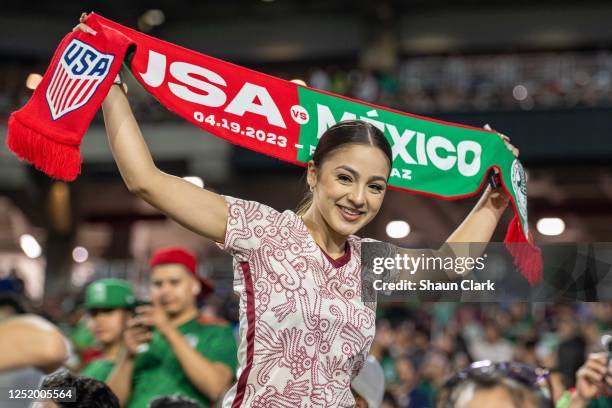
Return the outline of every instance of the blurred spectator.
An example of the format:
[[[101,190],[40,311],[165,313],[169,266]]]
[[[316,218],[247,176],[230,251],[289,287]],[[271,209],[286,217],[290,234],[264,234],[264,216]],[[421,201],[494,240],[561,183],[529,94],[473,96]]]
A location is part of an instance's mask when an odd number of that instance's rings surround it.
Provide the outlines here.
[[[607,353],[591,353],[584,364],[576,374],[576,387],[565,392],[557,403],[556,408],[606,408],[612,406],[612,364]]]
[[[382,405],[381,403],[381,408],[400,408],[395,398],[391,392],[387,391],[385,391],[383,398]]]
[[[397,383],[397,374],[395,360],[395,356],[396,352],[394,348],[396,334],[390,324],[388,320],[383,319],[379,319],[373,343],[370,349],[370,354],[376,358],[380,363],[383,369],[384,378],[385,384],[389,385]]]
[[[329,76],[327,72],[320,68],[316,68],[311,74],[308,80],[307,84],[311,87],[322,90],[329,91],[331,87],[331,81]]]
[[[379,95],[379,83],[372,73],[367,71],[354,71],[349,74],[349,80],[351,84],[351,90],[350,94],[357,99],[368,102],[372,102],[376,101]]]
[[[557,322],[557,330],[561,341],[558,348],[557,354],[558,368],[563,376],[563,381],[565,388],[575,387],[575,374],[580,368],[584,361],[586,353],[586,342],[582,335],[578,329],[578,325],[575,319],[568,315],[562,315]]]
[[[484,336],[473,341],[470,347],[470,353],[475,360],[489,360],[494,362],[507,361],[511,361],[514,356],[514,349],[513,344],[501,337],[500,329],[496,321],[489,319],[484,323]]]
[[[417,369],[414,364],[411,358],[406,355],[399,358],[396,363],[398,375],[400,381],[397,387],[395,388],[394,393],[400,407],[405,408],[428,408],[433,406],[426,391],[419,386],[419,381]]]
[[[196,260],[193,255],[181,248],[167,248],[156,251],[151,258],[151,278],[150,293],[152,304],[136,307],[137,315],[128,321],[124,338],[125,348],[107,382],[122,404],[130,408],[145,408],[157,395],[182,395],[197,401],[205,407],[211,406],[231,384],[237,364],[237,346],[232,330],[228,325],[208,325],[200,323],[196,300],[202,291],[210,292],[212,288],[209,282],[202,279],[197,275]]]
[[[96,340],[89,327],[89,317],[85,309],[78,307],[74,307],[76,308],[68,313],[63,323],[62,328],[71,341],[75,352],[77,356],[77,361],[71,362],[70,366],[77,370],[86,365],[94,359],[100,357],[100,350],[96,348]]]
[[[536,365],[538,364],[538,357],[536,352],[537,340],[535,337],[531,337],[527,338],[522,338],[517,341],[515,356],[517,360],[527,364]]]
[[[100,380],[105,381],[114,367],[117,358],[122,345],[123,332],[125,331],[127,321],[135,304],[134,292],[129,282],[119,279],[101,279],[92,283],[86,288],[85,306],[90,317],[89,326],[95,337],[100,349],[100,356],[88,364],[81,370],[81,374]]]
[[[41,388],[50,388],[65,389],[72,388],[72,394],[73,401],[64,401],[59,399],[55,399],[42,402],[37,402],[33,404],[33,408],[119,408],[120,406],[117,398],[106,384],[100,381],[89,377],[74,375],[67,371],[62,371],[46,377],[42,383]]]
[[[444,383],[450,371],[450,363],[446,355],[438,350],[433,349],[429,351],[420,367],[419,373],[420,375],[420,383],[418,388],[424,392],[430,405],[428,406],[433,406],[433,403],[436,399],[438,390]],[[468,363],[456,365],[455,369],[463,369]]]

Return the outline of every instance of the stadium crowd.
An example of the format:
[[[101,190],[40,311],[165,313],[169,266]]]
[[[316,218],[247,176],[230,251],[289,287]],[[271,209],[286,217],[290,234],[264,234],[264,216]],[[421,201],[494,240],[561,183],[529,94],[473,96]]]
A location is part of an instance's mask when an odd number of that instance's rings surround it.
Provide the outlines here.
[[[262,71],[288,80],[301,78],[308,86],[409,112],[425,114],[455,112],[593,108],[612,106],[612,53],[602,52],[572,52],[552,53],[417,57],[404,59],[394,71],[379,71],[353,68],[355,63],[347,64],[339,63],[314,67],[300,64],[292,68],[257,67]],[[0,64],[0,120],[8,118],[9,113],[22,105],[29,99],[31,92],[25,85],[29,72],[43,73],[45,66],[24,64]],[[171,120],[176,118],[146,93],[132,92],[134,112],[139,119],[153,122]]]
[[[364,406],[425,408],[438,406],[469,407],[460,401],[466,379],[476,381],[475,389],[504,386],[515,394],[515,406],[551,406],[525,397],[517,400],[517,384],[502,384],[505,377],[527,386],[525,392],[537,391],[536,395],[551,395],[557,407],[611,407],[610,387],[612,367],[608,366],[607,377],[598,371],[608,363],[601,341],[612,328],[612,303],[545,304],[541,303],[381,303],[378,313],[376,336],[370,351],[371,357],[380,368],[369,373],[364,394],[378,393],[380,397],[364,396]],[[0,383],[7,369],[29,364],[47,374],[62,366],[66,368],[44,379],[50,384],[75,384],[113,398],[122,406],[155,407],[189,407],[206,406],[219,398],[235,378],[235,368],[237,317],[235,308],[226,306],[236,302],[231,294],[225,300],[210,293],[209,282],[184,281],[206,289],[206,297],[190,298],[199,305],[196,314],[186,318],[187,324],[177,322],[179,331],[188,339],[206,338],[207,348],[195,347],[196,353],[187,355],[189,359],[201,359],[196,376],[190,376],[188,366],[180,358],[180,341],[172,345],[172,329],[162,326],[177,317],[175,308],[190,310],[189,302],[163,306],[171,320],[154,316],[149,301],[137,300],[130,282],[119,279],[97,279],[88,285],[77,303],[63,302],[64,308],[35,308],[27,299],[18,272],[14,272],[0,282],[0,330],[10,322],[16,325],[19,319],[34,319],[43,334],[33,336],[50,347],[42,348],[31,342],[22,345],[31,353],[31,359],[0,366]],[[183,267],[183,271],[157,271],[152,274],[151,293],[154,299],[174,279],[192,277],[190,267]],[[153,270],[166,262],[193,262],[186,254],[170,252],[159,256],[151,262]],[[202,382],[203,371],[212,371],[220,381]],[[56,342],[59,333],[50,322],[60,328],[70,345]],[[160,363],[158,355],[174,355],[172,363]],[[39,381],[43,374],[21,373],[20,381],[29,376]],[[122,384],[132,384],[130,388],[118,387],[111,377],[118,375]],[[544,373],[537,381],[528,379],[538,370]],[[7,348],[2,348],[1,365],[7,357]],[[135,323],[139,319],[146,320],[147,328]],[[156,384],[155,391],[145,385]]]

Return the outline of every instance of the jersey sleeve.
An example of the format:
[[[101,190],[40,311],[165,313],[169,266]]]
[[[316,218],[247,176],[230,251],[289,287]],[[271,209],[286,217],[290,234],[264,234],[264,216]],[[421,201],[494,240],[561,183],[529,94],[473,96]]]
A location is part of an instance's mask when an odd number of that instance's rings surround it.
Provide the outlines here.
[[[197,351],[204,356],[210,361],[225,364],[235,375],[237,367],[237,346],[236,339],[230,325],[220,325],[218,326],[210,327],[207,329],[211,331],[210,336],[207,341],[198,343]]]
[[[250,255],[260,247],[265,230],[273,225],[278,218],[279,212],[270,207],[255,201],[249,201],[228,196],[224,196],[228,206],[228,214],[225,239],[223,243],[216,243],[221,249],[231,254],[237,261],[242,262],[248,261]]]

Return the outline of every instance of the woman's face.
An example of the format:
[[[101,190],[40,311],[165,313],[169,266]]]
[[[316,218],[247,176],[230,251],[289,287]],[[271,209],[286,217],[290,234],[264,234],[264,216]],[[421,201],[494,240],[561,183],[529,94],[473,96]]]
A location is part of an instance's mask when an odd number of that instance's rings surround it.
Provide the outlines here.
[[[351,144],[338,149],[325,158],[322,163],[317,169],[311,161],[308,170],[308,183],[313,189],[313,205],[332,230],[341,235],[347,236],[355,233],[370,222],[377,214],[382,204],[386,191],[387,185],[386,181],[390,170],[388,159],[380,149],[371,146],[358,144]]]

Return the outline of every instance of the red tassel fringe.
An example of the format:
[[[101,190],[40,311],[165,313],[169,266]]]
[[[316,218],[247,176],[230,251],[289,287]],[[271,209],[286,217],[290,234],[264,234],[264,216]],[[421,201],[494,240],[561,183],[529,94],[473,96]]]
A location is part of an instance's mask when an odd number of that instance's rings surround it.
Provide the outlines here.
[[[69,181],[73,181],[80,174],[81,166],[81,161],[80,152],[78,146],[63,144],[48,138],[44,135],[28,127],[16,117],[15,112],[9,117],[8,130],[7,147],[21,159],[33,164],[35,167],[53,178]]]
[[[521,273],[528,281],[532,285],[539,283],[543,278],[543,262],[541,250],[526,239],[524,235],[518,215],[514,215],[516,216],[510,221],[506,235],[504,240],[506,247],[513,257],[514,263]]]

